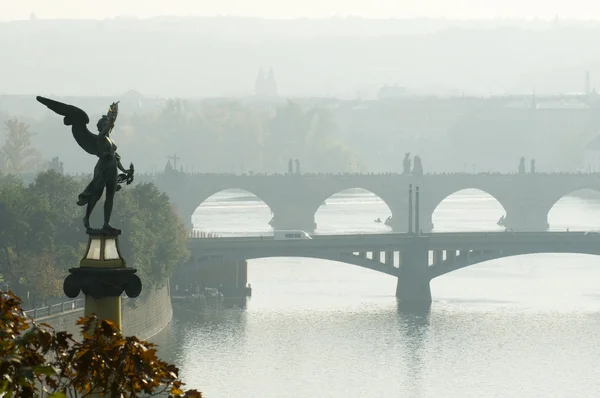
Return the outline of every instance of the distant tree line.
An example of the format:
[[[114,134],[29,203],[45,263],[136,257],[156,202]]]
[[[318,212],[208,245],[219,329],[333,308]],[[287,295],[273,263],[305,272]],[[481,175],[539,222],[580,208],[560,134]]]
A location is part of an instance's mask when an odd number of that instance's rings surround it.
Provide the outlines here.
[[[9,289],[25,299],[29,296],[30,305],[40,304],[46,299],[63,295],[62,284],[69,268],[76,267],[85,253],[87,238],[82,222],[82,209],[76,205],[76,198],[87,181],[79,181],[52,170],[39,173],[32,184],[25,186],[18,177],[0,174],[0,284],[4,289]],[[186,229],[172,209],[168,196],[159,192],[153,184],[139,184],[122,190],[117,195],[113,215],[114,225],[124,230],[119,242],[122,254],[129,265],[136,268],[146,287],[163,285],[175,266],[184,261],[188,257]],[[99,203],[95,215],[94,225],[101,225],[103,204]]]
[[[236,100],[229,100],[195,103],[180,99],[168,99],[163,110],[156,112],[138,112],[120,120],[126,139],[137,145],[143,145],[148,153],[156,154],[160,160],[156,166],[161,168],[166,162],[167,153],[178,153],[187,172],[192,165],[196,172],[239,172],[243,171],[266,172],[286,172],[289,158],[300,159],[308,170],[345,171],[349,162],[358,158],[357,153],[346,145],[339,136],[332,113],[323,107],[305,106],[290,100],[279,106],[269,106],[258,104],[243,104]]]
[[[266,172],[286,172],[288,158],[300,159],[306,171],[347,171],[349,163],[359,163],[357,153],[342,141],[331,111],[321,106],[303,105],[291,100],[279,105],[258,103],[246,104],[234,99],[228,100],[193,102],[181,99],[168,99],[162,108],[152,109],[141,107],[122,107],[114,137],[123,155],[135,151],[146,155],[134,162],[140,171],[162,170],[166,163],[168,155],[177,154],[185,171],[210,172],[238,172],[243,171]],[[35,172],[62,167],[59,160],[47,161],[57,155],[72,167],[74,163],[80,164],[82,157],[68,130],[56,115],[49,113],[41,118],[33,119],[21,114],[20,119],[10,119],[5,122],[4,135],[0,137],[0,170],[17,174]],[[92,111],[99,113],[105,109],[84,109],[92,120],[87,128],[95,132],[95,117]],[[35,146],[43,149],[43,155]],[[6,146],[1,147],[3,138]]]
[[[208,99],[196,101],[175,98],[167,100],[147,100],[136,94],[135,101],[127,96],[113,136],[127,161],[131,153],[137,170],[142,172],[163,171],[168,155],[178,157],[176,168],[188,172],[286,172],[288,159],[300,159],[303,172],[339,172],[402,171],[402,155],[407,152],[417,153],[423,158],[428,172],[478,170],[513,171],[519,157],[524,155],[536,158],[539,170],[576,170],[580,168],[585,148],[597,136],[600,117],[593,99],[588,97],[590,109],[537,109],[528,97],[470,98],[411,98],[372,102],[358,102],[308,98],[271,102],[237,99]],[[4,120],[0,137],[0,169],[7,173],[32,174],[48,169],[73,171],[90,157],[79,149],[59,117],[49,112],[40,112],[41,118],[22,113],[18,120],[0,110],[0,120]],[[90,130],[95,130],[95,117],[105,110],[102,99],[87,98],[89,105],[75,103],[90,113]],[[548,101],[551,106],[553,99],[537,98],[540,108]]]

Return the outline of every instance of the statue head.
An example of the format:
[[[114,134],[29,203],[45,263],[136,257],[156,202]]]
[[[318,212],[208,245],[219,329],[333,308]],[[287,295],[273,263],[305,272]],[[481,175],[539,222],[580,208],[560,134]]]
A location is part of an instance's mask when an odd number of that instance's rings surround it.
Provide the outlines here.
[[[110,121],[106,115],[104,115],[98,120],[97,124],[97,128],[99,133],[104,134],[108,134],[110,130]]]
[[[109,106],[109,110],[106,115],[103,115],[100,119],[97,124],[98,131],[103,134],[109,134],[114,126],[116,120],[118,115],[118,102],[114,102]]]

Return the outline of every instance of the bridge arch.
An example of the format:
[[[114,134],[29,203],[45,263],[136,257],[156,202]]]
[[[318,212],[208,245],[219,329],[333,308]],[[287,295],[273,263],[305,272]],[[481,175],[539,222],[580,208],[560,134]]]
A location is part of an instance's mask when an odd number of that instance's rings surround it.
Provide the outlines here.
[[[593,186],[585,185],[583,188],[577,187],[568,191],[558,198],[554,197],[549,201],[548,208],[548,221],[550,230],[600,230],[600,186]]]
[[[559,255],[540,253],[527,255],[517,255],[500,259],[504,261],[488,261],[453,272],[449,275],[431,281],[431,288],[433,295],[437,300],[472,303],[476,305],[484,304],[535,307],[539,306],[558,308],[571,307],[567,309],[572,312],[572,307],[595,305],[595,297],[588,297],[596,292],[600,269],[597,257],[592,255],[571,254]]]
[[[380,267],[376,265],[371,261],[365,259],[361,259],[352,255],[341,255],[337,256],[333,255],[329,255],[317,255],[289,256],[263,256],[251,257],[244,259],[247,260],[278,259],[285,258],[307,259],[314,260],[318,260],[358,267],[364,269],[387,275],[397,276],[394,270],[384,267],[382,263]]]
[[[256,191],[251,188],[246,187],[228,186],[224,186],[208,190],[204,190],[198,194],[198,195],[195,199],[199,206],[203,204],[208,200],[220,194],[227,192],[238,192],[245,193],[246,197],[250,195],[258,199],[268,207],[271,209],[272,205],[269,203],[271,198],[265,195],[261,195],[260,193]]]
[[[269,259],[290,258],[305,259],[322,260],[356,266],[383,274],[397,276],[397,268],[391,268],[382,263],[378,263],[367,258],[361,258],[352,254],[332,254],[318,253],[320,254],[294,255],[288,255],[276,254],[267,256],[263,255],[249,256],[243,256],[242,261]],[[186,264],[185,269],[195,268],[200,269],[203,267],[210,267],[209,264],[223,262],[235,262],[235,259],[222,256],[193,256]],[[200,264],[203,266],[198,266]]]
[[[463,188],[446,194],[444,197],[424,198],[424,211],[421,217],[430,214],[432,226],[434,224],[434,232],[453,232],[475,230],[501,230],[505,228],[498,224],[500,218],[507,215],[507,209],[500,199],[491,192],[480,188]],[[465,217],[469,220],[465,222]]]
[[[199,199],[199,204],[193,211],[192,221],[196,231],[221,235],[222,234],[233,236],[248,233],[267,233],[270,229],[269,222],[272,218],[273,212],[268,202],[251,190],[236,188],[227,188],[203,192]]]
[[[467,256],[462,258],[459,256],[451,261],[445,260],[441,266],[430,265],[429,272],[431,280],[456,271],[494,261],[510,258],[540,255],[556,254],[581,255],[592,257],[600,256],[600,248],[592,249],[570,250],[560,251],[551,249],[547,250],[527,251],[506,253],[495,251],[479,253],[471,253]]]
[[[334,234],[353,233],[383,233],[388,232],[392,229],[393,210],[384,199],[376,193],[364,188],[347,188],[332,194],[323,201],[315,210],[315,221],[318,226],[316,233]]]

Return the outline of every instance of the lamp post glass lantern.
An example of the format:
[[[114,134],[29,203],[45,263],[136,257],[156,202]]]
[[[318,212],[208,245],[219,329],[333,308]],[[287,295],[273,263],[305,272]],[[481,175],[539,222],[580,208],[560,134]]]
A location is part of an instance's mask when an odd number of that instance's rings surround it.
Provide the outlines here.
[[[118,243],[118,236],[112,236],[101,233],[95,234],[90,230],[86,255],[80,262],[80,266],[97,267],[126,267],[126,262],[121,255]]]

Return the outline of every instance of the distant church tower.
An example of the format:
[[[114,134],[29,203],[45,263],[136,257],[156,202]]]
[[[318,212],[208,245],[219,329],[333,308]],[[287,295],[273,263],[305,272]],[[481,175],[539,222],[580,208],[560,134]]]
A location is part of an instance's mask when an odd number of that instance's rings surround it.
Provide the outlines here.
[[[590,72],[588,71],[586,71],[585,78],[585,95],[590,95],[591,91],[590,89],[591,87]]]
[[[276,82],[273,69],[272,70],[272,66],[269,70],[266,82],[266,85],[267,95],[272,97],[276,97],[278,94],[277,82]]]
[[[266,79],[265,77],[263,68],[261,68],[258,74],[255,84],[255,95],[262,98],[269,97],[276,97],[278,94],[277,82],[276,82],[273,69],[271,67],[269,70]]]
[[[260,68],[257,78],[255,82],[255,87],[254,92],[255,96],[261,97],[264,96],[265,86],[265,78],[263,68]]]

